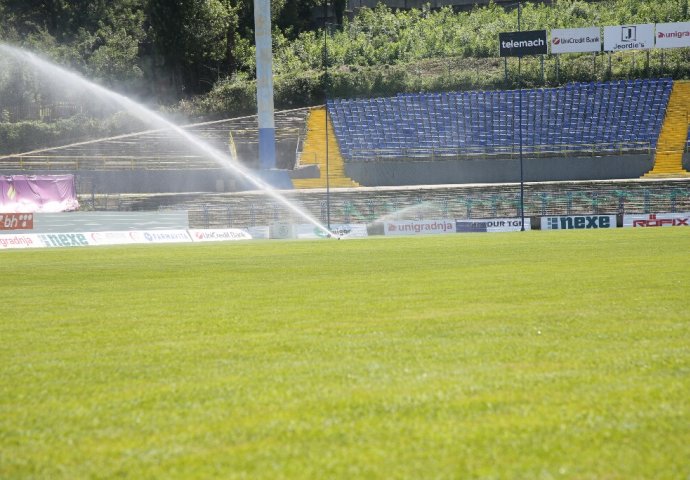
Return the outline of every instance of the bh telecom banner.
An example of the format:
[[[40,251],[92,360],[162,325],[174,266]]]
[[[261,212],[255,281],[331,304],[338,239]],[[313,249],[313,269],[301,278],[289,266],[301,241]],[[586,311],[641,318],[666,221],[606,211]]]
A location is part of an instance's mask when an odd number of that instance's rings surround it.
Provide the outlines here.
[[[496,218],[492,219],[472,220],[456,220],[456,231],[459,233],[484,232],[498,232],[521,231],[522,221],[520,218]],[[531,230],[531,222],[529,218],[526,218],[525,226],[525,230]]]
[[[448,219],[441,219],[439,220],[415,221],[390,221],[384,223],[384,231],[385,235],[391,235],[395,236],[404,235],[416,235],[443,234],[456,233],[456,228],[455,221]]]
[[[587,28],[559,29],[551,29],[551,53],[555,54],[585,52],[601,52],[601,32],[600,27],[589,27]]]
[[[34,217],[33,213],[0,213],[0,231],[17,230],[33,230],[34,222]]]
[[[616,228],[616,215],[583,215],[579,216],[565,216],[541,217],[541,230],[575,230],[588,229],[611,228]]]
[[[623,227],[678,227],[682,226],[686,227],[690,226],[690,212],[686,212],[684,213],[670,213],[650,214],[628,215],[624,215],[623,220]]]
[[[534,55],[547,54],[547,37],[546,30],[533,30],[535,31],[512,32],[503,32],[499,33],[499,53],[501,57],[521,57],[527,55]]]
[[[604,27],[604,51],[621,51],[645,49],[650,49],[654,47],[654,24],[638,24],[634,25],[610,26]]]
[[[690,47],[690,22],[684,22],[680,23],[662,23],[656,24],[656,48],[675,48]]]

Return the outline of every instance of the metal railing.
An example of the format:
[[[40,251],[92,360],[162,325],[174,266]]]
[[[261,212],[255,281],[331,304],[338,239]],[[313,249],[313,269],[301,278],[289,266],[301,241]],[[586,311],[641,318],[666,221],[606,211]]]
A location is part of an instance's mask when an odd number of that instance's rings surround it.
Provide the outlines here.
[[[402,148],[371,148],[351,149],[344,156],[349,160],[355,162],[369,161],[413,159],[418,160],[455,159],[508,158],[519,158],[519,145],[509,145],[507,146],[478,146],[456,147],[424,147]],[[549,157],[590,156],[620,155],[638,153],[651,155],[656,150],[651,142],[635,141],[583,144],[561,144],[523,145],[522,154],[540,158]]]

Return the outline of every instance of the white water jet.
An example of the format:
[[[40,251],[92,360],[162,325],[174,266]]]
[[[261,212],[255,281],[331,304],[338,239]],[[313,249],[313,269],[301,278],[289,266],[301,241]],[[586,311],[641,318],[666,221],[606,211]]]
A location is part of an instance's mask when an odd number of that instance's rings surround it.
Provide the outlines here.
[[[419,203],[405,207],[383,215],[370,222],[369,225],[391,221],[409,220],[411,216],[419,217],[425,214],[435,214],[438,210],[438,205],[432,201],[424,201],[426,202]],[[415,218],[411,220],[417,219]]]
[[[81,88],[92,93],[104,102],[110,102],[119,106],[132,116],[160,130],[171,130],[181,139],[200,154],[214,160],[218,165],[243,178],[292,211],[327,234],[329,238],[338,237],[316,219],[283,196],[270,185],[255,175],[248,169],[227,154],[223,153],[194,135],[155,112],[147,108],[131,99],[88,80],[77,73],[56,65],[26,50],[0,43],[0,52],[19,60],[25,61],[52,80],[61,82],[71,88]]]

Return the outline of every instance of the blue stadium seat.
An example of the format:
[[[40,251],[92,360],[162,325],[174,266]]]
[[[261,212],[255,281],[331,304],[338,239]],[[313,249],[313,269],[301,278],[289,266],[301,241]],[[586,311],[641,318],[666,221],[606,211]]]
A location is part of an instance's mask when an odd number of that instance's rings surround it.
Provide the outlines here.
[[[635,149],[646,143],[655,148],[673,83],[671,79],[605,81],[573,83],[556,88],[524,89],[522,93],[522,118],[519,114],[519,91],[481,91],[408,94],[399,94],[395,97],[364,100],[333,99],[327,104],[342,151],[347,159],[366,158],[366,149],[380,150],[386,155],[403,157],[412,152],[420,156],[508,152],[519,143],[519,128],[522,124],[523,147],[539,152],[581,151],[610,152],[622,148]]]

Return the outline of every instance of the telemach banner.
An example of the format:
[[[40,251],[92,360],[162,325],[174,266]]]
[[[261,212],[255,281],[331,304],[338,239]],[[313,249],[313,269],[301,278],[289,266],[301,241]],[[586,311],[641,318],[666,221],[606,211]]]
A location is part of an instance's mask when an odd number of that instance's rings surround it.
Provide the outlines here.
[[[682,22],[678,23],[662,23],[656,24],[656,48],[675,48],[690,47],[690,22]]]
[[[601,52],[601,31],[600,27],[589,27],[587,28],[557,29],[551,30],[551,54],[587,52]]]
[[[646,49],[652,49],[654,46],[654,24],[635,24],[637,25],[609,26],[604,27],[604,51],[622,51]]]
[[[532,31],[512,32],[503,32],[499,33],[499,53],[501,57],[521,57],[527,55],[534,55],[547,54],[547,37],[546,30],[536,30]]]

